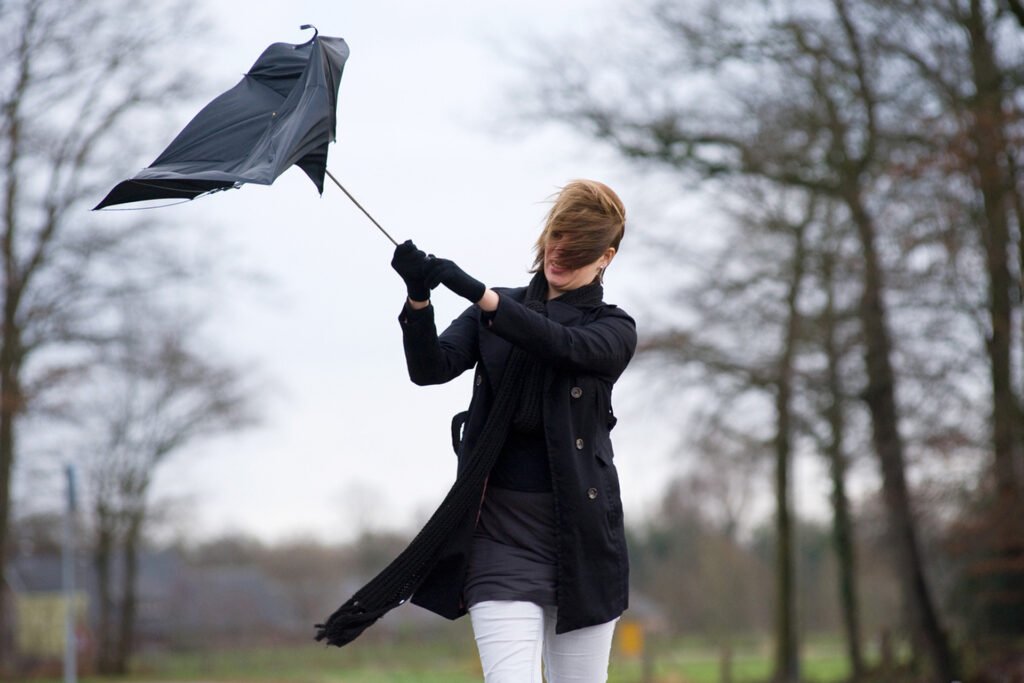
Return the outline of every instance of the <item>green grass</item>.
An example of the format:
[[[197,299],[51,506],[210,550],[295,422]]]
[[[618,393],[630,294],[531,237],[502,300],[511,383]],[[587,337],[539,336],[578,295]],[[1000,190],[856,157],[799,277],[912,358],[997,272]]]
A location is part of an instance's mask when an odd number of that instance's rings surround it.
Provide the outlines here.
[[[428,683],[480,681],[479,668],[471,641],[425,641],[421,639],[406,637],[392,642],[370,639],[339,650],[313,644],[282,647],[239,650],[224,650],[208,653],[160,655],[139,660],[139,681],[210,681],[229,683],[403,683],[417,681]]]
[[[327,648],[313,644],[241,649],[227,649],[204,652],[152,654],[138,657],[131,676],[118,679],[82,678],[83,683],[289,683],[480,683],[482,677],[471,635],[467,629],[463,634],[449,633],[445,639],[427,639],[404,636],[390,640],[365,638],[344,649]],[[696,639],[674,639],[669,642],[655,642],[654,679],[657,683],[718,683],[720,670],[719,658],[714,648]],[[823,641],[805,644],[802,665],[803,679],[817,683],[831,683],[844,680],[848,668],[838,643]],[[733,683],[758,683],[768,680],[771,674],[770,648],[763,642],[749,642],[736,647],[732,660]],[[642,665],[640,660],[626,658],[613,651],[609,683],[638,683],[641,679]],[[60,683],[55,678],[38,683]]]
[[[716,650],[705,642],[693,639],[677,639],[667,643],[655,644],[654,679],[660,683],[716,683],[720,680],[721,660]],[[850,670],[841,650],[824,642],[805,645],[801,665],[802,679],[814,683],[832,683],[845,680]],[[750,641],[735,646],[731,664],[731,675],[733,683],[762,683],[771,679],[773,665],[770,650],[765,641]],[[620,657],[613,657],[609,681],[613,683],[630,683],[641,680],[641,666],[639,662],[631,662]]]

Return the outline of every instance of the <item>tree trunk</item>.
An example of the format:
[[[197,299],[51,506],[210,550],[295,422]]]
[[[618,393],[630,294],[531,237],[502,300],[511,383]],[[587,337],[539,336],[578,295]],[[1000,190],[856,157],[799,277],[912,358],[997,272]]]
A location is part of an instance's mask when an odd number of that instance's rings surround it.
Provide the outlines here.
[[[1017,171],[1019,156],[1012,147],[1007,147],[1008,165],[1010,176],[1010,190],[1016,218],[1016,233],[1015,237],[1017,249],[1017,281],[1015,285],[1016,296],[1014,298],[1018,312],[1019,327],[1016,331],[1020,356],[1024,359],[1024,187],[1021,187]],[[1021,393],[1017,397],[1015,406],[1017,415],[1014,421],[1015,429],[1018,480],[1018,498],[1024,501],[1024,377],[1021,377]]]
[[[827,289],[827,296],[823,322],[824,348],[827,359],[827,386],[830,400],[825,411],[825,417],[830,427],[831,437],[827,449],[832,483],[833,525],[833,542],[836,556],[839,579],[839,598],[852,680],[863,678],[864,664],[858,604],[858,595],[856,577],[856,562],[849,502],[845,487],[847,464],[844,452],[845,423],[843,409],[843,394],[839,371],[840,356],[835,338],[836,326],[832,256],[825,256],[822,273]]]
[[[17,295],[12,280],[13,275],[8,274],[8,281],[5,285],[4,316],[2,325],[3,337],[0,341],[0,572],[7,564],[8,535],[11,512],[11,486],[16,452],[16,421],[18,414],[23,408],[24,398],[22,394],[19,377],[21,365],[20,336],[17,326]],[[7,604],[8,593],[0,580],[0,672],[6,672],[13,663],[14,651],[13,633],[8,617],[13,607]]]
[[[15,407],[18,402],[17,392],[10,389],[14,382],[6,362],[0,361],[0,568],[5,567],[7,562],[8,533],[10,513],[10,498],[11,480],[14,458],[14,427]],[[7,617],[11,609],[7,602],[8,591],[4,582],[0,582],[0,674],[7,673],[13,660],[13,634]]]
[[[1008,159],[1004,114],[1003,76],[996,62],[980,0],[971,0],[967,26],[970,36],[971,61],[976,94],[971,103],[970,137],[974,145],[972,161],[976,184],[983,198],[984,217],[981,226],[988,278],[988,309],[991,328],[987,344],[990,362],[992,393],[992,412],[993,471],[998,518],[1019,522],[1019,481],[1016,426],[1018,415],[1018,399],[1015,392],[1012,360],[1013,290],[1015,286],[1010,270],[1011,246],[1009,219],[1010,181],[1000,161]],[[1018,540],[1015,532],[1019,524],[1002,524],[1001,544],[1005,548],[1014,547]]]
[[[10,517],[10,480],[14,465],[14,416],[19,400],[12,371],[6,358],[0,357],[0,568],[7,566],[7,534]],[[0,674],[5,673],[12,663],[14,642],[7,616],[11,608],[7,603],[7,593],[6,583],[0,581]],[[6,356],[5,349],[0,352],[0,356]]]
[[[788,436],[783,436],[781,430],[790,428],[788,416],[778,414],[779,433],[776,438],[776,525],[777,545],[776,568],[776,655],[774,680],[778,683],[796,683],[799,679],[798,645],[796,627],[794,538],[791,514],[790,475],[790,445]],[[780,385],[777,397],[777,410],[790,400],[788,393]]]
[[[4,228],[2,244],[3,260],[3,305],[2,338],[0,342],[0,573],[6,567],[9,527],[11,512],[11,489],[14,464],[16,438],[15,434],[17,414],[23,409],[23,397],[20,384],[20,371],[22,363],[21,334],[18,324],[18,310],[20,298],[20,287],[15,249],[15,228],[16,216],[14,208],[18,193],[17,164],[20,137],[16,101],[8,106],[3,122],[7,128],[9,154],[5,162],[4,215]],[[13,634],[8,618],[11,609],[7,602],[7,591],[0,587],[0,672],[6,671],[13,662]]]
[[[97,645],[96,650],[98,674],[114,674],[114,659],[113,647],[114,639],[114,601],[112,591],[112,577],[111,572],[115,550],[115,535],[109,513],[99,510],[97,514],[98,531],[94,557],[94,564],[97,576],[98,608]]]
[[[1021,199],[1021,207],[1018,211],[1018,232],[1017,236],[1018,248],[1018,282],[1017,297],[1020,323],[1020,327],[1018,331],[1021,357],[1024,358],[1024,199]],[[1024,501],[1024,387],[1022,387],[1022,393],[1018,398],[1016,405],[1017,411],[1017,417],[1015,421],[1018,464],[1018,470],[1022,475],[1018,482],[1018,497]],[[1019,190],[1015,195],[1020,198]]]
[[[1007,141],[1004,107],[1004,75],[997,63],[990,35],[991,29],[980,0],[972,0],[964,24],[969,34],[970,55],[975,95],[969,102],[969,134],[974,147],[971,159],[974,179],[983,201],[984,220],[979,222],[985,252],[988,281],[988,310],[991,329],[987,340],[991,377],[994,505],[985,519],[988,534],[986,554],[980,565],[1000,567],[984,570],[985,593],[996,596],[988,599],[983,607],[989,614],[988,621],[996,632],[1019,629],[1019,618],[1013,617],[1024,605],[1020,595],[1020,567],[1024,565],[1024,513],[1021,503],[1020,445],[1018,436],[1020,403],[1016,392],[1012,357],[1013,341],[1014,290],[1017,286],[1011,273],[1012,243],[1010,232],[1011,188],[1012,176],[1006,172],[1004,163],[1012,160]]]
[[[791,510],[791,470],[792,466],[791,425],[791,402],[793,386],[793,367],[800,322],[797,305],[805,266],[804,230],[802,226],[796,230],[792,277],[787,297],[787,309],[788,317],[781,356],[779,360],[776,399],[777,431],[775,440],[776,462],[776,524],[777,544],[776,571],[777,589],[775,681],[779,683],[797,683],[800,677],[795,582],[795,548]]]
[[[127,674],[134,647],[137,606],[137,593],[139,540],[142,524],[142,513],[132,514],[124,537],[123,550],[124,576],[121,592],[120,617],[116,655],[114,666],[117,674]]]
[[[1020,346],[1020,355],[1024,359],[1024,297],[1024,193],[1024,188],[1020,188],[1018,177],[1015,171],[1018,157],[1012,149],[1008,149],[1008,166],[1010,173],[1011,194],[1014,204],[1014,212],[1016,216],[1016,238],[1018,255],[1018,278],[1015,285],[1017,306],[1020,325],[1017,331],[1017,341]],[[1015,438],[1017,460],[1015,469],[1018,474],[1018,499],[1024,500],[1024,393],[1018,395],[1015,405],[1016,415],[1014,423],[1016,429]]]
[[[921,640],[935,677],[944,682],[958,679],[947,637],[936,610],[924,571],[905,474],[904,445],[899,431],[894,370],[891,363],[892,344],[883,301],[883,279],[876,249],[876,230],[872,219],[864,207],[853,179],[844,186],[848,189],[843,198],[851,213],[862,249],[864,283],[859,313],[864,336],[867,383],[864,395],[872,420],[872,440],[880,465],[884,498],[889,518],[889,530],[897,572],[905,598],[910,606],[912,625]]]

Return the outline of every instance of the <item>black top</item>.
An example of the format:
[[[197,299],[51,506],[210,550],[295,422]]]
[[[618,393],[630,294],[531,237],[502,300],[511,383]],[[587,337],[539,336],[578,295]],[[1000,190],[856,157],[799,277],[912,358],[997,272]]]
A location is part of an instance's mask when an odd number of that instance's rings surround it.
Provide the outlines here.
[[[527,433],[511,431],[488,480],[490,485],[505,489],[529,492],[552,492],[550,469],[545,440],[542,431],[534,433]]]

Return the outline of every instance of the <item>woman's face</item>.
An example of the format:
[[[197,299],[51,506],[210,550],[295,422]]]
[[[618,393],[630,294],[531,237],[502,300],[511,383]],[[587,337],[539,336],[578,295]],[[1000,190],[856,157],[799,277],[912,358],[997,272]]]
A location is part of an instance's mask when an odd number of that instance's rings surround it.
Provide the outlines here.
[[[544,273],[549,286],[549,298],[573,290],[591,283],[596,279],[601,268],[606,267],[615,253],[615,249],[610,247],[597,259],[591,263],[581,267],[573,269],[559,263],[559,248],[565,240],[555,233],[547,239],[544,252]]]

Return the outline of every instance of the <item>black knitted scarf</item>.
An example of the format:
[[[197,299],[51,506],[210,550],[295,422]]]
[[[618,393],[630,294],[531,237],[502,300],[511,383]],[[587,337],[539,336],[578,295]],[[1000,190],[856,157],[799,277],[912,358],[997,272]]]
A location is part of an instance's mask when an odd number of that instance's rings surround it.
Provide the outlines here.
[[[530,428],[541,421],[541,394],[546,368],[525,350],[515,347],[510,355],[490,411],[469,460],[440,505],[421,530],[399,556],[340,607],[322,624],[317,624],[316,640],[340,647],[352,641],[387,612],[408,600],[432,569],[447,541],[467,515],[475,513],[481,501],[485,482],[504,445],[510,427],[515,421],[517,428]],[[564,293],[557,300],[571,305],[588,308],[601,304],[603,290],[600,284],[595,283]],[[546,314],[547,280],[538,272],[530,282],[524,304],[533,310]]]

